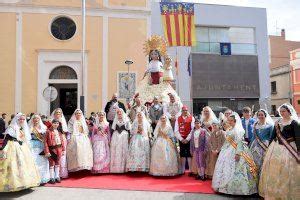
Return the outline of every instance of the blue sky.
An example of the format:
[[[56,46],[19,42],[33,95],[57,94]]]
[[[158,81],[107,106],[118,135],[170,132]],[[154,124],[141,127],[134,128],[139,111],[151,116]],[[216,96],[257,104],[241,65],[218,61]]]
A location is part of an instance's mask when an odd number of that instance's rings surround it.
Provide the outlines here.
[[[232,5],[238,6],[255,7],[267,8],[268,28],[268,35],[279,35],[282,28],[286,29],[286,39],[291,40],[300,41],[300,0],[185,0],[189,2],[213,4]]]

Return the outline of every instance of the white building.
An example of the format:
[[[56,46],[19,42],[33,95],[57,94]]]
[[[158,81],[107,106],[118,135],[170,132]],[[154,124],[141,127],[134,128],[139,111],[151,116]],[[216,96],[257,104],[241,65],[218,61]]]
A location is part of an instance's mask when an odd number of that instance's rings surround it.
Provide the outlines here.
[[[270,108],[270,75],[269,66],[267,25],[266,8],[261,8],[239,7],[233,6],[206,4],[195,4],[195,18],[197,46],[192,48],[188,47],[173,47],[169,48],[169,52],[174,59],[177,53],[179,64],[179,70],[177,80],[177,90],[184,104],[192,108],[194,113],[198,113],[203,106],[208,105],[212,107],[215,111],[221,110],[221,107],[228,107],[237,110],[241,110],[245,105],[250,106],[255,105],[255,110],[260,106]],[[151,6],[151,26],[152,34],[156,34],[163,35],[159,2],[153,2]],[[231,56],[220,56],[220,43],[231,43]],[[191,52],[192,63],[192,76],[189,76],[187,69],[188,57]]]

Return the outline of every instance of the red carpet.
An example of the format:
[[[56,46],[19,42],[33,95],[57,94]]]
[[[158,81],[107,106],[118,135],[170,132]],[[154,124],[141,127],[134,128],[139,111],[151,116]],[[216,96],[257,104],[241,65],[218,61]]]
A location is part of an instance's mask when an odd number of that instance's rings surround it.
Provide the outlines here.
[[[186,175],[174,177],[153,177],[147,174],[135,174],[137,173],[114,175],[110,174],[104,175],[92,175],[87,172],[80,172],[71,175],[70,178],[62,180],[62,182],[58,184],[56,183],[55,185],[47,184],[47,186],[52,187],[59,187],[82,188],[102,189],[123,190],[130,190],[149,191],[172,192],[197,193],[213,194],[214,192],[211,187],[211,181],[200,181]]]

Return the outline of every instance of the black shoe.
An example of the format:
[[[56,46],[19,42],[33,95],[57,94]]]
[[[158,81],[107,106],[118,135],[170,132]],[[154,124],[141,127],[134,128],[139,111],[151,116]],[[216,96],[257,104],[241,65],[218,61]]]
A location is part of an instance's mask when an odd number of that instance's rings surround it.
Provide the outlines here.
[[[189,172],[188,175],[189,177],[193,177],[195,175],[191,172]]]
[[[55,180],[58,184],[59,183],[61,182],[60,178],[56,178]]]
[[[50,179],[49,183],[51,184],[55,184],[55,182],[56,184],[55,179]]]
[[[205,176],[200,176],[200,180],[205,181],[206,180]]]
[[[197,180],[201,180],[201,176],[198,175],[194,178]]]

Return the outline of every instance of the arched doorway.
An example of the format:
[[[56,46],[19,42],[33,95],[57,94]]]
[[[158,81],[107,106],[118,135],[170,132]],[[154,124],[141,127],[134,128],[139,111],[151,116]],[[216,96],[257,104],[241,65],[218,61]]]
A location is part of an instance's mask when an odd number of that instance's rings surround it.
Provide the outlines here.
[[[51,72],[49,76],[49,86],[52,86],[56,88],[58,93],[58,97],[50,104],[50,114],[55,109],[59,107],[62,108],[62,109],[67,120],[70,118],[74,111],[77,107],[78,99],[78,77],[76,71],[72,68],[68,66],[65,65],[61,65],[54,68]]]

